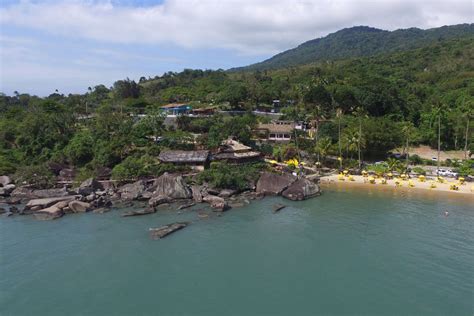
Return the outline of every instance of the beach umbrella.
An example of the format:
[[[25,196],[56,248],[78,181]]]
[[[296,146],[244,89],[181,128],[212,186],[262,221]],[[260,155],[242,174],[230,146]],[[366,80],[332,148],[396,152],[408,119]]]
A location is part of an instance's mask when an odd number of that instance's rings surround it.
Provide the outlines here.
[[[355,181],[354,177],[351,175],[349,175],[348,180],[351,181]]]
[[[375,178],[372,176],[371,175],[368,179],[371,184],[375,184]]]
[[[430,189],[436,188],[436,184],[435,181],[431,181],[430,184]]]
[[[458,180],[461,186],[462,185],[463,185],[465,181],[465,178],[463,177],[459,177]]]

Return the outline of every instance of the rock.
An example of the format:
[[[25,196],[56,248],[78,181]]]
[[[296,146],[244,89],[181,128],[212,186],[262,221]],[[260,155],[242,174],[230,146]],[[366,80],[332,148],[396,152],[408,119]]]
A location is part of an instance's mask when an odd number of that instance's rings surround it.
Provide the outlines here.
[[[152,239],[160,239],[165,237],[172,233],[173,233],[184,228],[188,226],[188,223],[184,222],[179,222],[175,223],[159,227],[160,228],[151,228],[149,229],[150,233]]]
[[[6,209],[5,209],[1,207],[0,208],[0,214],[6,213]]]
[[[119,188],[119,192],[122,200],[135,200],[142,199],[142,195],[145,191],[146,189],[146,185],[145,181],[141,180],[140,180],[133,183],[127,184]]]
[[[33,191],[33,195],[38,198],[58,197],[63,196],[69,196],[70,194],[65,186],[62,188],[49,189],[35,190]]]
[[[28,188],[22,187],[18,187],[9,195],[13,198],[22,199],[29,199],[36,198],[38,197],[33,194],[33,190]]]
[[[150,207],[154,207],[163,204],[168,203],[172,201],[169,197],[161,195],[155,195],[157,196],[152,196],[148,202],[148,204]]]
[[[230,207],[233,208],[237,208],[244,207],[245,205],[244,203],[238,202],[232,202],[231,204],[230,202]]]
[[[277,213],[278,212],[282,209],[286,207],[286,205],[281,204],[277,204],[273,206],[273,213]]]
[[[206,190],[208,194],[215,195],[219,195],[220,191],[218,189],[212,188],[207,188],[207,190]]]
[[[160,195],[168,197],[172,199],[188,199],[192,197],[192,192],[185,182],[182,176],[178,175],[172,175],[165,173],[154,181],[153,186],[155,189],[152,196],[158,196]]]
[[[74,200],[79,196],[65,196],[63,197],[56,197],[37,199],[30,200],[25,206],[25,210],[34,210],[47,208],[59,202],[64,201],[70,201]]]
[[[320,195],[320,188],[317,184],[307,179],[303,178],[296,181],[285,190],[282,192],[282,196],[288,199],[295,201],[302,200],[315,196]]]
[[[235,190],[225,189],[221,191],[220,192],[218,195],[219,197],[228,198],[235,194],[236,192]]]
[[[19,213],[19,209],[15,206],[11,206],[10,208],[10,212],[13,213]]]
[[[92,192],[92,193],[86,196],[85,197],[85,201],[90,202],[94,201],[96,198],[96,196],[94,192]]]
[[[203,201],[203,192],[202,194],[203,187],[198,185],[193,185],[191,188],[192,193],[192,197],[195,202],[200,203]]]
[[[102,214],[110,211],[111,209],[108,207],[103,207],[93,210],[93,214],[94,213]]]
[[[0,177],[0,187],[4,187],[9,184],[12,184],[13,183],[10,177],[9,177],[5,175],[1,176]]]
[[[49,207],[42,209],[38,211],[34,214],[36,219],[43,220],[53,220],[62,217],[64,214],[63,208],[65,207],[64,201],[61,201]]]
[[[110,179],[110,178],[112,174],[112,169],[107,167],[100,167],[96,169],[95,172],[96,177],[100,180],[106,180]]]
[[[156,212],[156,209],[153,207],[148,207],[142,210],[132,211],[130,211],[122,213],[122,215],[123,217],[138,216],[144,215],[151,214]]]
[[[76,173],[74,169],[66,168],[62,169],[59,172],[58,180],[63,181],[72,181],[75,177]]]
[[[19,204],[21,203],[21,199],[17,198],[10,198],[6,200],[6,203],[12,205]]]
[[[78,194],[85,196],[89,195],[99,190],[104,190],[102,184],[95,179],[94,178],[90,178],[82,182],[77,191]]]
[[[0,196],[8,196],[13,192],[16,187],[14,184],[7,184],[2,187],[0,187]]]
[[[260,177],[258,181],[257,180],[256,191],[257,193],[267,195],[278,195],[296,181],[296,177],[286,174],[281,175],[276,173],[264,172]]]
[[[75,201],[71,201],[68,203],[68,207],[75,213],[80,213],[87,212],[90,210],[91,206],[90,204],[85,202],[77,201],[73,200]]]
[[[207,195],[203,197],[203,201],[208,202],[212,208],[213,208],[219,211],[224,211],[228,209],[228,205],[226,201],[221,197],[220,197],[213,195]]]
[[[187,203],[179,206],[178,209],[178,210],[182,210],[193,206],[196,204],[193,202],[189,202],[191,203]]]

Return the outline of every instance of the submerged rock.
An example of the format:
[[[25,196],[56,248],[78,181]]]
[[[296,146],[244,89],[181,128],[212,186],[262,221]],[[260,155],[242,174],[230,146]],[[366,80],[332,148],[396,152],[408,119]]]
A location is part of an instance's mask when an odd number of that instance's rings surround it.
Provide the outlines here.
[[[277,204],[273,206],[273,213],[277,213],[278,212],[282,209],[286,207],[286,205],[281,204]]]
[[[211,207],[219,211],[224,211],[228,209],[229,207],[227,203],[224,199],[224,198],[209,194],[203,197],[203,201],[207,202],[209,203]]]
[[[293,183],[298,179],[294,176],[286,174],[279,175],[275,173],[265,172],[260,176],[256,186],[256,191],[258,194],[271,195],[278,195],[280,194]]]
[[[130,211],[122,213],[122,217],[139,216],[144,215],[151,214],[156,212],[156,209],[153,207],[148,207],[142,210]]]
[[[308,198],[320,195],[320,186],[307,179],[303,178],[299,179],[288,187],[287,189],[282,192],[282,196],[293,201],[304,200]]]
[[[167,225],[166,225],[156,228],[151,228],[149,229],[151,238],[154,239],[160,239],[165,237],[172,233],[173,233],[184,228],[188,226],[188,222],[179,222]]]

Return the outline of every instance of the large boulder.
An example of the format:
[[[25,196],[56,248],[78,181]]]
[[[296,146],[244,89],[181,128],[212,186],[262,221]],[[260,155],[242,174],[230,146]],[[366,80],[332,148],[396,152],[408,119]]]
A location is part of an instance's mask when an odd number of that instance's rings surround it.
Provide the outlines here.
[[[140,180],[133,183],[127,184],[119,188],[118,193],[119,191],[122,200],[136,200],[143,199],[142,195],[146,190],[146,182],[142,180]]]
[[[203,192],[204,188],[201,186],[197,185],[193,185],[191,188],[192,193],[192,197],[195,202],[201,203],[203,200]]]
[[[66,204],[65,201],[61,201],[53,205],[35,212],[35,217],[40,220],[51,220],[56,219],[61,217],[65,214],[64,213],[63,209],[67,206],[67,202]]]
[[[192,192],[185,182],[182,176],[178,175],[173,175],[165,173],[154,181],[153,186],[155,189],[152,196],[164,196],[168,197],[172,199],[187,199],[192,198]]]
[[[91,209],[91,205],[89,204],[90,203],[73,200],[68,203],[68,206],[72,212],[77,213],[82,213],[87,212]]]
[[[283,175],[268,172],[264,172],[260,177],[257,183],[256,187],[256,191],[258,194],[271,195],[278,195],[280,194],[293,183],[298,179],[296,177],[288,174],[281,174]]]
[[[56,204],[56,203],[64,201],[68,201],[68,202],[76,199],[78,197],[76,196],[68,196],[64,197],[55,197],[49,198],[35,199],[31,200],[26,204],[25,209],[26,210],[41,210],[49,207]]]
[[[16,189],[12,191],[10,195],[11,195],[12,198],[21,199],[28,199],[37,198],[37,196],[35,196],[33,192],[34,190],[28,188],[22,187],[17,187]]]
[[[224,211],[228,209],[228,205],[224,198],[209,194],[203,197],[203,201],[208,202],[212,208],[213,208],[219,211]]]
[[[160,195],[154,195],[149,199],[148,204],[151,207],[155,207],[162,204],[168,203],[172,201],[172,199],[166,196]]]
[[[0,185],[0,196],[8,196],[13,192],[16,187],[14,184],[8,184],[1,187]]]
[[[11,178],[5,175],[1,176],[0,177],[0,187],[4,187],[9,184],[12,184],[12,182]]]
[[[282,192],[282,196],[288,199],[295,201],[304,200],[308,198],[320,195],[320,186],[315,183],[305,178],[301,178],[293,183],[286,189]]]
[[[79,195],[85,196],[89,195],[94,192],[100,190],[104,190],[102,184],[95,179],[94,178],[90,178],[82,182],[77,191]]]
[[[70,194],[65,186],[62,188],[45,189],[37,190],[33,190],[32,194],[33,194],[34,197],[41,198],[56,197],[65,196],[69,196]]]

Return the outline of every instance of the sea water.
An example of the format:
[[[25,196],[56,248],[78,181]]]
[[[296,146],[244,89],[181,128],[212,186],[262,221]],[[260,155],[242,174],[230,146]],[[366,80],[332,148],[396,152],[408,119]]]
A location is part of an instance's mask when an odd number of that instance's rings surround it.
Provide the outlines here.
[[[31,216],[18,216],[0,219],[0,315],[318,315],[473,315],[474,271],[474,207],[469,199],[458,200],[433,197],[402,196],[381,192],[360,192],[352,190],[326,190],[322,196],[302,202],[291,202],[276,197],[254,202],[245,207],[231,210],[218,217],[200,218],[197,211],[202,205],[179,212],[173,209],[159,211],[151,215],[124,218],[117,209],[105,214],[73,214],[54,221],[37,221]],[[148,229],[177,221],[190,221],[189,227],[160,240],[150,240]],[[281,202],[288,206],[274,215],[271,207]]]

